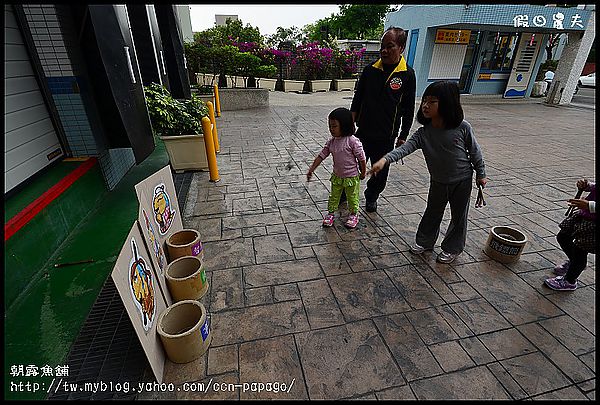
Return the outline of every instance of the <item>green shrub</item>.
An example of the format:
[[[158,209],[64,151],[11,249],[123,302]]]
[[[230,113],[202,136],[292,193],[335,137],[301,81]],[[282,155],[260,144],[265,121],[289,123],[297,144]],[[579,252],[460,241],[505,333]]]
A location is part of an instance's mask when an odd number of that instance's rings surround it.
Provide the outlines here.
[[[235,55],[234,59],[235,71],[236,75],[244,77],[255,77],[257,68],[259,67],[261,62],[260,58],[247,52],[240,52]],[[245,79],[245,87],[248,87],[248,79]]]
[[[155,83],[144,87],[147,106],[153,130],[157,136],[168,136],[198,134],[202,134],[201,118],[208,115],[208,109],[202,100],[199,99],[196,95],[192,94],[191,99],[178,100],[173,98],[165,87]]]
[[[256,70],[256,76],[260,78],[275,78],[275,77],[277,73],[277,67],[274,65],[260,65]]]

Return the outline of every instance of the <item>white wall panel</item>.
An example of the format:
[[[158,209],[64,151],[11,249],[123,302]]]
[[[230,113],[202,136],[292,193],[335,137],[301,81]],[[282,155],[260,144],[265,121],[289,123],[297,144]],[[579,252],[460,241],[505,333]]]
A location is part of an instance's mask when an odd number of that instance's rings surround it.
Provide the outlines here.
[[[24,161],[29,160],[35,157],[43,151],[48,150],[55,150],[58,146],[56,142],[54,131],[44,134],[42,134],[31,141],[20,145],[19,148],[10,150],[5,152],[5,169],[9,170],[13,169],[19,165]]]
[[[50,118],[46,118],[18,129],[5,133],[5,152],[11,151],[13,149],[17,148],[22,144],[32,141],[41,134],[45,134],[54,130],[54,128]]]
[[[6,102],[5,98],[5,110],[4,108],[5,115],[11,113],[19,111],[27,108],[31,106],[41,105],[45,104],[43,98],[40,92],[36,90],[31,91],[17,94],[10,96],[10,102]]]
[[[37,155],[17,166],[11,170],[6,170],[6,162],[5,165],[5,192],[13,188],[17,185],[24,181],[23,173],[34,173],[38,171],[40,166],[47,166],[48,158],[46,156],[55,150],[60,146],[57,145],[42,151]]]
[[[5,78],[13,78],[23,76],[33,76],[34,73],[32,69],[31,65],[29,61],[5,61],[4,65],[5,71]]]
[[[4,145],[5,175],[5,193],[24,181],[61,156],[54,157],[51,161],[47,155],[61,147],[37,81],[34,75],[34,71],[20,31],[11,5],[5,4],[5,13],[4,17],[5,49],[4,77],[5,93],[4,97],[5,107]]]
[[[467,45],[449,44],[444,44],[440,43],[434,45],[428,80],[458,80],[460,77],[461,71],[466,53]]]

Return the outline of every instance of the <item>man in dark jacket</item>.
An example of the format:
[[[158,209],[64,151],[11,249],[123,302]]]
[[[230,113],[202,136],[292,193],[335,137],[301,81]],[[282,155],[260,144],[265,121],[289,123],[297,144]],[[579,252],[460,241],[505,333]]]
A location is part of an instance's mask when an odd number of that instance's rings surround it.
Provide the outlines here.
[[[401,145],[406,140],[413,122],[415,105],[416,79],[414,70],[407,66],[406,62],[402,55],[406,45],[407,32],[400,28],[390,27],[382,36],[380,52],[381,58],[373,64],[366,66],[359,79],[350,109],[358,128],[356,135],[362,142],[366,156],[372,163],[377,161],[397,146]],[[365,194],[367,212],[375,212],[377,208],[377,200],[380,194],[385,188],[389,170],[389,165],[368,180]],[[400,133],[396,144],[394,142],[400,129]]]

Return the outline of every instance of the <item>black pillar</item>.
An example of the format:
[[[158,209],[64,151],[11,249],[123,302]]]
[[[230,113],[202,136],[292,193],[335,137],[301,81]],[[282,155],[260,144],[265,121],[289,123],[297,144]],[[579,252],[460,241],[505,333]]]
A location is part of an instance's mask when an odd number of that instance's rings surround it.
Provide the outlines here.
[[[136,49],[140,71],[143,83],[146,86],[152,83],[161,83],[159,67],[160,62],[158,61],[153,41],[148,15],[147,6],[143,4],[128,4],[127,9],[133,37]]]
[[[133,39],[129,29],[127,12],[124,6],[110,5],[74,5],[73,14],[76,26],[79,27],[81,50],[87,73],[94,105],[97,110],[103,132],[104,142],[107,148],[132,148],[138,165],[154,150],[154,139],[145,101]]]
[[[171,95],[175,98],[191,98],[191,93],[190,84],[185,61],[184,60],[184,49],[182,36],[180,30],[175,7],[174,5],[169,5],[155,4],[155,8],[158,25],[160,32],[164,52],[166,68],[170,86]]]

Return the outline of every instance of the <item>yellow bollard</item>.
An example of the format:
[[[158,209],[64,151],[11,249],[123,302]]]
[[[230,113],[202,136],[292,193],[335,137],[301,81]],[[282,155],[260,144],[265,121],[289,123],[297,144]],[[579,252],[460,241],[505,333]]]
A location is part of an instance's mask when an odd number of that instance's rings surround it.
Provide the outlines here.
[[[209,118],[213,126],[212,127],[212,132],[215,150],[218,154],[220,151],[220,149],[218,137],[218,133],[217,129],[215,116],[214,112],[214,108],[212,102],[208,101],[206,104],[208,108],[209,112]]]
[[[214,84],[214,94],[216,111],[217,117],[220,117],[221,115],[220,101],[219,98],[218,85],[216,84]]]
[[[203,117],[201,121],[204,137],[204,141],[205,145],[208,164],[209,165],[210,179],[211,182],[218,182],[220,179],[217,164],[214,143],[212,136],[211,123],[209,117]]]

